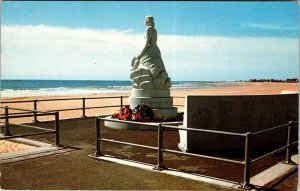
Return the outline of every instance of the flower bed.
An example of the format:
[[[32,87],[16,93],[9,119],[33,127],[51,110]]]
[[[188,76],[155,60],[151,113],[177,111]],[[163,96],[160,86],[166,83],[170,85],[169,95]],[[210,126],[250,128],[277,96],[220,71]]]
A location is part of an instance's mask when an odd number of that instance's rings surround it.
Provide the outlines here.
[[[127,105],[120,108],[119,112],[113,114],[112,117],[113,118],[121,120],[133,121],[140,122],[165,122],[169,120],[165,118],[160,114],[156,114],[156,116],[154,116],[153,111],[151,107],[147,105],[139,105],[137,106],[133,109],[129,108],[131,107]],[[183,112],[179,112],[176,121],[183,121]]]

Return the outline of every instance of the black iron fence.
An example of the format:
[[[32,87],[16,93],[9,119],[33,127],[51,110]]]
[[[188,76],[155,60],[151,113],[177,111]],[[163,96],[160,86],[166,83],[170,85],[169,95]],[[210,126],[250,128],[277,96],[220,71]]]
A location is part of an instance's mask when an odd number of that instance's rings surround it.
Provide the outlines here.
[[[293,164],[293,161],[291,159],[291,152],[292,146],[298,144],[298,141],[292,142],[291,137],[291,130],[292,124],[297,123],[298,125],[298,121],[291,121],[285,124],[260,131],[252,133],[251,132],[243,133],[237,133],[221,131],[203,129],[199,129],[182,127],[171,126],[166,123],[154,124],[146,124],[138,122],[116,120],[107,118],[96,117],[96,149],[95,156],[103,156],[104,152],[101,149],[101,142],[106,142],[124,145],[126,145],[155,150],[158,152],[157,165],[154,169],[157,170],[163,170],[167,168],[164,164],[164,153],[170,153],[179,154],[197,157],[210,159],[220,161],[242,165],[244,166],[243,181],[240,188],[247,189],[251,189],[250,176],[251,165],[266,158],[274,155],[285,150],[286,150],[286,154],[284,163],[289,164]],[[244,150],[244,160],[236,160],[208,155],[197,154],[193,153],[188,153],[176,150],[168,149],[164,147],[164,128],[172,129],[188,131],[193,131],[207,133],[227,135],[230,136],[243,137],[245,141]],[[137,124],[142,125],[157,126],[158,138],[158,143],[157,147],[114,140],[104,138],[101,136],[100,127],[101,121],[111,121],[119,123]],[[279,128],[287,128],[287,144],[284,146],[266,154],[257,158],[253,159],[251,154],[252,146],[252,137],[266,132],[272,131]]]
[[[14,108],[6,106],[4,107],[0,106],[1,109],[4,109],[4,116],[2,113],[0,116],[1,119],[5,119],[5,122],[0,122],[5,125],[4,136],[0,138],[0,140],[5,140],[9,139],[25,137],[32,136],[48,134],[55,134],[55,143],[57,146],[61,146],[60,141],[60,133],[59,117],[59,113],[58,111],[54,112],[46,111],[30,110],[26,109]],[[30,125],[22,124],[12,123],[8,120],[15,118],[20,118],[31,117],[33,116],[54,116],[55,120],[55,128],[54,130]],[[43,132],[34,133],[30,133],[18,135],[12,135],[11,130],[11,125],[25,127],[38,130],[40,130]],[[20,111],[22,112],[13,113],[10,113],[11,110]]]
[[[30,103],[34,104],[32,106],[33,110],[38,110],[38,103],[44,102],[61,101],[72,101],[77,100],[82,102],[82,107],[76,108],[57,109],[53,110],[49,110],[47,111],[52,112],[61,111],[59,112],[68,111],[81,110],[82,112],[82,116],[80,117],[87,117],[86,114],[86,110],[92,109],[111,108],[117,107],[118,108],[123,107],[125,98],[129,98],[129,96],[112,96],[108,97],[85,97],[69,98],[65,98],[45,99],[38,99],[30,100],[10,101],[1,101],[1,104],[11,104],[26,103]],[[119,99],[119,104],[114,105],[102,106],[97,106],[87,107],[86,105],[86,101],[89,100],[99,100],[102,99]],[[33,122],[38,122],[37,116],[38,117],[35,112],[33,116]],[[185,97],[176,96],[172,98],[180,99],[185,98]],[[31,113],[32,110],[28,110],[28,113]],[[185,106],[183,105],[173,105],[176,106]],[[17,114],[19,113],[14,113]]]

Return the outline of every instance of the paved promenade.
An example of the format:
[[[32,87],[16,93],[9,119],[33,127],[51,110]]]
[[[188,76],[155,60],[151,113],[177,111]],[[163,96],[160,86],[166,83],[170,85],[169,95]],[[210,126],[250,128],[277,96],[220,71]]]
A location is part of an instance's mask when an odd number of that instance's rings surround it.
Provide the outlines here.
[[[63,145],[73,147],[68,152],[61,154],[53,154],[46,156],[10,163],[0,165],[1,169],[1,180],[0,184],[2,189],[52,189],[56,190],[63,189],[95,189],[99,190],[110,189],[114,190],[118,189],[143,190],[155,189],[186,190],[232,190],[232,188],[227,188],[160,173],[117,164],[104,161],[94,160],[87,156],[95,152],[95,134],[94,119],[90,118],[87,119],[61,121],[61,141]],[[234,166],[227,163],[215,162],[210,160],[196,159],[178,155],[166,155],[166,166],[177,168],[186,172],[199,173],[210,176],[215,176],[224,179],[229,179],[240,183],[243,170],[242,166]],[[154,151],[136,149],[129,147],[110,145],[105,145],[104,148],[107,153],[118,154],[119,156],[151,163],[156,165],[156,155]],[[113,137],[120,139],[131,140],[137,143],[151,144],[156,145],[156,132],[140,132],[102,129],[102,133],[108,138]],[[288,178],[273,187],[276,190],[296,190],[298,177],[296,173],[292,173]],[[252,169],[254,174],[275,164],[283,158],[283,156],[276,156]],[[178,138],[177,132],[170,132],[166,135],[169,148],[175,148]],[[49,143],[54,143],[54,135],[43,135],[38,137],[30,137],[33,139]],[[53,122],[46,122],[38,124],[42,127],[54,127]],[[145,138],[146,133],[149,135]]]

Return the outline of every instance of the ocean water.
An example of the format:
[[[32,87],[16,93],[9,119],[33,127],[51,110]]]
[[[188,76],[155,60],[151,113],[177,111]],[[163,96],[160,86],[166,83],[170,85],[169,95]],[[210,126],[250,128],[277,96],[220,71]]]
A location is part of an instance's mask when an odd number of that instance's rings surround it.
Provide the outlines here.
[[[129,93],[131,89],[131,81],[116,81],[94,80],[1,80],[0,86],[1,88],[1,98],[7,97],[11,98],[12,97],[42,96],[63,95],[88,94],[96,94],[119,93]],[[171,89],[179,89],[202,88],[206,88],[218,86],[228,86],[234,82],[220,82],[198,81],[173,81],[172,84]]]

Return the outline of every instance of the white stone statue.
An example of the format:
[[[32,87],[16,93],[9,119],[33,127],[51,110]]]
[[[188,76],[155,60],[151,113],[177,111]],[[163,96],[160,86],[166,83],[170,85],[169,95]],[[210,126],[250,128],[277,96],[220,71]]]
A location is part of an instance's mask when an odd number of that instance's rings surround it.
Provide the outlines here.
[[[133,58],[131,65],[131,73],[130,77],[132,81],[132,87],[136,89],[152,90],[159,89],[169,89],[171,85],[170,78],[169,78],[164,66],[163,60],[162,60],[160,51],[157,45],[157,32],[154,26],[154,18],[151,16],[146,16],[145,21],[145,26],[147,27],[145,37],[146,43],[143,49],[140,54]]]

